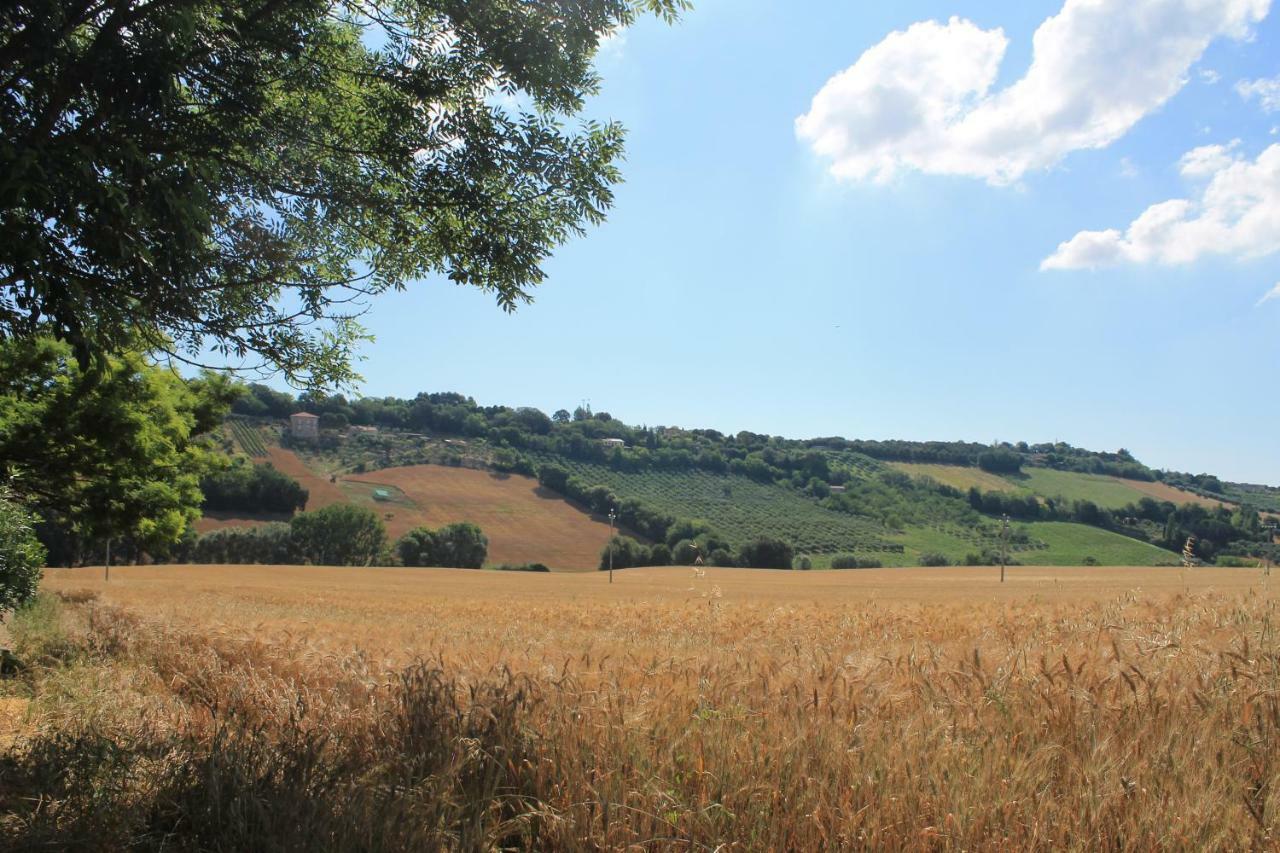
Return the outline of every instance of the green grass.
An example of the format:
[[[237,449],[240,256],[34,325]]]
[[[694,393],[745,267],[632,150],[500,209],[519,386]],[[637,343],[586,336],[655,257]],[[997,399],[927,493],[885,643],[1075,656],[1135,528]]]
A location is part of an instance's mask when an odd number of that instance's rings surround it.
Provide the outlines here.
[[[1022,475],[1010,477],[1010,481],[1029,489],[1038,495],[1048,498],[1062,498],[1070,501],[1079,500],[1088,500],[1103,508],[1117,509],[1131,503],[1137,503],[1145,494],[1112,477],[1074,472],[1066,472],[1043,468],[1025,468]]]
[[[1024,565],[1083,565],[1086,557],[1093,557],[1099,565],[1152,565],[1174,563],[1179,559],[1173,552],[1112,532],[1084,525],[1061,522],[1037,522],[1023,525],[1032,537],[1048,545],[1046,549],[1017,553],[1014,558]]]

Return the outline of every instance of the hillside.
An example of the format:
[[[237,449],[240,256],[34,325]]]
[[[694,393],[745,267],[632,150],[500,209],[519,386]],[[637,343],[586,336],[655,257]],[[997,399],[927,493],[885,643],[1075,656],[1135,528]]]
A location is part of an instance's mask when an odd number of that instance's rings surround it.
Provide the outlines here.
[[[990,564],[1004,552],[1015,562],[1038,564],[1122,563],[1144,565],[1176,563],[1187,537],[1194,537],[1199,558],[1258,556],[1269,538],[1256,511],[1201,494],[1208,480],[1192,486],[1141,465],[1129,452],[1097,453],[1068,445],[979,445],[956,442],[861,441],[830,437],[800,441],[743,432],[731,436],[708,430],[629,426],[603,413],[483,407],[458,394],[422,394],[413,400],[308,397],[302,401],[256,386],[229,431],[244,454],[268,459],[313,491],[308,510],[338,500],[371,505],[374,487],[390,492],[378,505],[393,538],[414,526],[469,520],[493,529],[491,560],[548,562],[560,568],[593,566],[608,535],[603,516],[616,509],[619,529],[647,546],[696,545],[716,562],[731,563],[761,538],[779,541],[816,568],[829,566],[834,558],[891,566],[925,562]],[[283,416],[304,406],[322,417],[319,441],[292,441],[285,433]],[[540,504],[569,515],[552,524],[534,509]],[[522,510],[506,505],[511,489],[524,490]]]

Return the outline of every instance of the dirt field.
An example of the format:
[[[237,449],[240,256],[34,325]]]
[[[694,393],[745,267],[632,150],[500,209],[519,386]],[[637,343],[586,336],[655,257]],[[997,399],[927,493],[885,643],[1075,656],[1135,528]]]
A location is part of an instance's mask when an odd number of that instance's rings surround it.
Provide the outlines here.
[[[489,539],[488,563],[542,562],[556,569],[593,569],[598,565],[600,553],[609,540],[608,522],[592,518],[558,496],[542,489],[534,479],[516,475],[502,475],[479,470],[430,465],[386,469],[343,478],[348,482],[390,486],[409,498],[417,507],[369,503],[384,514],[389,535],[394,539],[416,526],[438,527],[453,522],[468,521],[479,525]]]
[[[1210,508],[1225,505],[1231,508],[1235,505],[1205,497],[1159,482],[1152,482],[1124,479],[1119,481],[1157,500],[1172,502],[1179,505],[1189,503],[1197,504]]]

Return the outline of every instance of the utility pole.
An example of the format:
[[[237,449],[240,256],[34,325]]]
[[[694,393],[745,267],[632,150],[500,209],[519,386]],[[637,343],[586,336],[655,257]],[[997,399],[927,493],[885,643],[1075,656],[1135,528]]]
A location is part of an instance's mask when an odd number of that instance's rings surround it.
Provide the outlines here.
[[[613,584],[614,541],[615,539],[614,532],[614,528],[615,520],[617,516],[616,512],[616,508],[611,508],[608,516],[610,523],[610,527],[611,533],[609,543],[609,583]]]
[[[1273,520],[1266,522],[1263,526],[1268,533],[1267,540],[1267,546],[1264,552],[1264,575],[1269,576],[1271,572],[1271,567],[1273,552],[1273,548],[1278,525],[1277,521]]]
[[[1001,566],[1000,581],[1003,585],[1005,581],[1007,558],[1007,552],[1009,525],[1009,516],[1005,513],[1002,520],[1001,545]]]

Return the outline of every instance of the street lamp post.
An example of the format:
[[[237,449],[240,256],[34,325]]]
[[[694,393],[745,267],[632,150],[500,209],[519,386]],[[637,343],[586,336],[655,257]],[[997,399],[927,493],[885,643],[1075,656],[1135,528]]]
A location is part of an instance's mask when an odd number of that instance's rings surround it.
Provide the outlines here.
[[[609,512],[608,516],[610,523],[610,527],[611,533],[609,543],[609,584],[613,583],[614,542],[614,526],[617,515],[616,508],[612,508]]]

